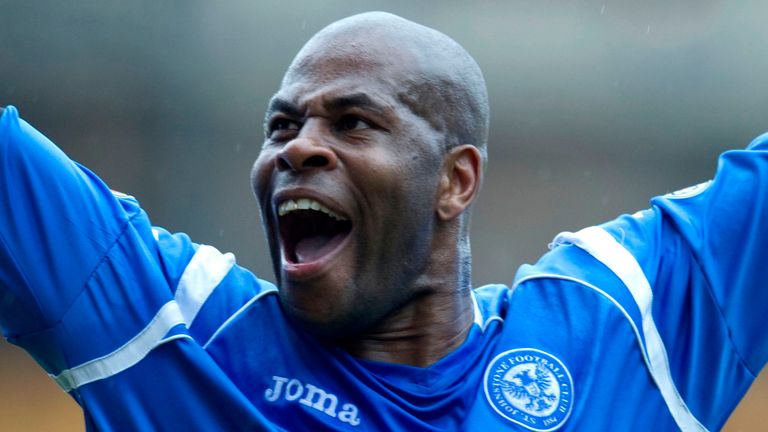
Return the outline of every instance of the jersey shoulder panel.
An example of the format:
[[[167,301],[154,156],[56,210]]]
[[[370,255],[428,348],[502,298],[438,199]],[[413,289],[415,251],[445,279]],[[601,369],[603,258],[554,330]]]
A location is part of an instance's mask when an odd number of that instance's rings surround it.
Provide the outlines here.
[[[255,297],[265,291],[273,291],[277,289],[268,282],[259,279],[248,270],[238,265],[233,253],[222,253],[212,246],[195,244],[183,233],[171,234],[162,228],[154,227],[153,232],[157,242],[159,259],[174,296],[174,300],[179,306],[191,335],[200,345],[206,345],[215,332]]]

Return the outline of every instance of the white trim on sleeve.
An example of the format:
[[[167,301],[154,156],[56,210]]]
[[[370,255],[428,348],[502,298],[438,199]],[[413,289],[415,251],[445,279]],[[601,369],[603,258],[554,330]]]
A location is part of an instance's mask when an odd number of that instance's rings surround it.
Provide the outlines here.
[[[608,267],[627,286],[641,313],[641,326],[646,345],[643,354],[650,373],[657,385],[672,416],[683,432],[707,430],[692,414],[679,393],[672,378],[666,350],[652,316],[652,303],[653,297],[651,287],[640,265],[631,253],[602,228],[596,227],[588,227],[574,234],[567,232],[559,234],[554,240],[555,244],[571,243],[584,250]]]
[[[185,269],[179,281],[174,297],[184,317],[187,327],[191,326],[198,313],[207,299],[226,276],[235,263],[235,256],[231,253],[223,254],[212,246],[200,245]]]
[[[162,306],[150,322],[135,336],[120,347],[108,354],[63,371],[59,375],[51,376],[64,391],[68,392],[83,385],[115,375],[137,364],[155,348],[163,343],[181,338],[192,338],[188,335],[180,334],[165,338],[166,334],[176,325],[185,324],[188,328],[194,320],[205,302],[235,264],[235,257],[231,253],[223,254],[212,246],[200,245],[182,274],[173,300]],[[153,229],[153,235],[157,237],[157,231]]]
[[[175,301],[170,301],[163,306],[145,328],[134,337],[116,350],[104,356],[79,365],[70,369],[63,370],[59,375],[51,376],[54,380],[64,391],[68,392],[83,385],[112,376],[133,366],[149,354],[153,349],[167,341],[190,336],[184,335],[178,335],[174,337],[164,338],[169,331],[178,324],[184,324],[184,319],[178,305]]]

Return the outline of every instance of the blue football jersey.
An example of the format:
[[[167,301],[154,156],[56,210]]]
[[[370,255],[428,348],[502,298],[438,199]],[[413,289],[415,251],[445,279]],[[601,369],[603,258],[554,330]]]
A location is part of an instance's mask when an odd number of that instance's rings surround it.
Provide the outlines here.
[[[16,109],[8,106],[0,119],[0,321],[6,339],[26,349],[60,386],[83,407],[88,430],[208,430],[489,431],[717,430],[721,427],[768,358],[768,334],[760,318],[768,311],[767,254],[761,247],[768,239],[768,135],[757,139],[747,149],[724,153],[713,181],[652,200],[650,209],[594,227],[557,236],[550,251],[534,265],[522,265],[512,285],[490,285],[473,290],[474,323],[463,345],[433,365],[425,368],[358,359],[295,328],[282,313],[275,286],[237,265],[233,256],[153,226],[135,199],[112,191],[91,172],[67,158],[55,145],[18,117]]]

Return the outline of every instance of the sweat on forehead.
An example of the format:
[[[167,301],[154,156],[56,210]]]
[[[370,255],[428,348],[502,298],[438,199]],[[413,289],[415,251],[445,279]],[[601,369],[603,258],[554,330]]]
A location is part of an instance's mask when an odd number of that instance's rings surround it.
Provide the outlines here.
[[[485,152],[489,113],[486,87],[480,68],[471,56],[455,41],[440,32],[391,14],[382,12],[370,12],[349,17],[331,24],[320,31],[309,40],[296,56],[285,75],[282,85],[287,87],[307,73],[320,74],[330,80],[361,72],[376,73],[381,80],[394,80],[400,90],[398,98],[415,112],[430,121],[435,129],[445,134],[448,148],[460,144],[473,144]]]

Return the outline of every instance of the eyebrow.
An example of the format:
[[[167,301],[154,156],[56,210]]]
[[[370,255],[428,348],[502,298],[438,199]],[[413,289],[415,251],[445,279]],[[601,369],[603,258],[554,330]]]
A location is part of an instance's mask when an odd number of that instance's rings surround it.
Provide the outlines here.
[[[354,93],[352,94],[346,95],[334,98],[324,103],[325,108],[330,111],[337,110],[341,110],[354,107],[358,107],[372,112],[381,116],[386,116],[387,112],[386,107],[377,102],[365,93]]]
[[[381,116],[387,116],[388,112],[385,106],[377,102],[365,93],[355,93],[333,98],[322,103],[323,107],[329,111],[336,111],[354,107],[358,107],[372,112]],[[300,117],[304,114],[298,105],[290,101],[275,96],[270,102],[267,109],[265,117],[268,118],[276,112],[281,112],[294,117]]]
[[[302,116],[298,106],[294,103],[287,100],[276,97],[271,99],[271,100],[268,106],[265,117],[268,119],[270,116],[276,112],[282,112],[294,117]]]

